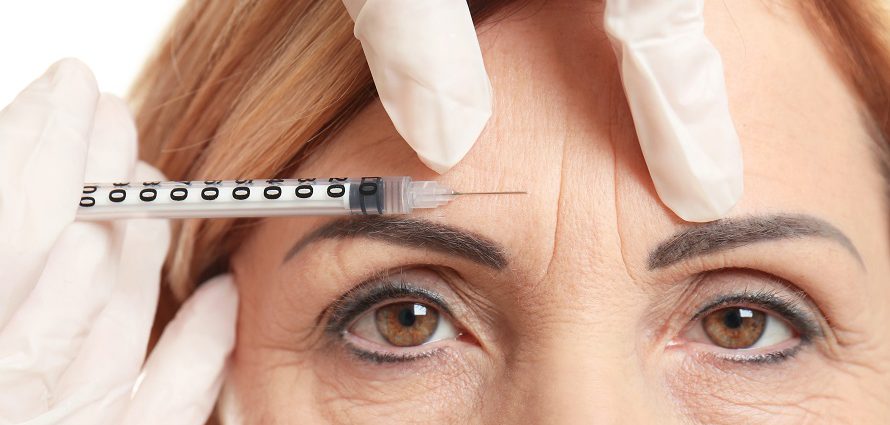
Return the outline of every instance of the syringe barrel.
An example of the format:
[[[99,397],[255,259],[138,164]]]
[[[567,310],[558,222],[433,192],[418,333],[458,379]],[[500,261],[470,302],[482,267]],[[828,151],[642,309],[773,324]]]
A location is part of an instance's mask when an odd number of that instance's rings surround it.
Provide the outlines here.
[[[262,180],[190,181],[89,184],[84,186],[77,215],[77,220],[103,220],[119,218],[191,218],[297,216],[405,214],[413,210],[408,197],[410,177],[390,177],[274,179]]]

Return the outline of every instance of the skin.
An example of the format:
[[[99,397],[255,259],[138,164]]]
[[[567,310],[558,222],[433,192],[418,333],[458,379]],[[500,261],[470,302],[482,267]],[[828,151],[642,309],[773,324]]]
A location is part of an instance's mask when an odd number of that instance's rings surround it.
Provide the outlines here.
[[[379,102],[373,103],[299,171],[302,176],[410,175],[417,180],[437,179],[459,190],[527,190],[529,195],[464,197],[439,210],[421,212],[416,216],[469,231],[503,246],[507,264],[501,271],[465,258],[363,237],[313,241],[287,262],[281,261],[294,244],[331,218],[278,218],[265,220],[233,257],[232,266],[241,296],[237,343],[221,404],[221,416],[256,423],[880,423],[890,416],[890,310],[890,246],[884,190],[871,140],[852,93],[797,10],[788,3],[754,1],[706,2],[707,33],[723,56],[730,104],[745,155],[745,196],[729,217],[741,219],[769,214],[803,214],[831,224],[849,239],[849,247],[830,237],[814,235],[768,240],[709,252],[662,267],[650,268],[649,253],[673,235],[697,226],[680,220],[658,200],[638,145],[610,47],[601,26],[602,4],[586,1],[548,1],[545,6],[531,5],[480,30],[480,41],[495,93],[494,115],[475,147],[455,169],[439,177],[423,166],[392,127]],[[336,334],[325,332],[327,306],[355,286],[373,277],[392,276],[441,295],[453,314],[449,320],[465,335],[414,348],[433,355],[405,362],[377,363],[357,357]],[[792,301],[819,329],[807,344],[796,337],[748,353],[722,349],[702,337],[692,317],[716,297],[765,292]],[[741,362],[737,358],[798,347],[791,356],[768,362]],[[763,306],[749,305],[779,318],[784,316]]]

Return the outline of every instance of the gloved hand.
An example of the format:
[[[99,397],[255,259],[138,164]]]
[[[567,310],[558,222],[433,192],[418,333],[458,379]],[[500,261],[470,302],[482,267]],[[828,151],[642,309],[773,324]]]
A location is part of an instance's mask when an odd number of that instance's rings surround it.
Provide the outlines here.
[[[481,51],[466,0],[342,0],[355,24],[355,36],[360,40],[383,106],[398,131],[428,167],[441,174],[446,172],[460,161],[474,144],[490,118],[492,105],[491,86],[483,64]]]
[[[690,221],[711,221],[723,216],[742,198],[742,151],[730,116],[720,55],[703,33],[703,0],[606,0],[605,27],[618,58],[623,83],[643,153],[656,189],[662,201],[681,218]],[[491,90],[466,0],[342,0],[355,23],[355,35],[361,42],[382,102],[398,131],[417,152],[423,162],[439,173],[444,173],[460,161],[476,141],[491,113]]]
[[[721,59],[719,53],[704,34],[703,0],[606,0],[605,27],[617,56],[623,84],[643,153],[657,192],[661,200],[681,218],[688,221],[702,222],[716,220],[726,215],[742,196],[743,188],[742,155],[738,136],[730,115]]]
[[[0,252],[0,424],[203,424],[217,396],[226,359],[233,345],[237,295],[230,277],[224,275],[205,284],[182,308],[144,364],[145,353],[159,293],[159,272],[169,244],[169,224],[163,220],[134,220],[105,223],[73,222],[84,181],[164,180],[158,171],[136,160],[136,131],[126,106],[117,98],[99,94],[92,73],[77,60],[63,60],[54,65],[0,113]]]

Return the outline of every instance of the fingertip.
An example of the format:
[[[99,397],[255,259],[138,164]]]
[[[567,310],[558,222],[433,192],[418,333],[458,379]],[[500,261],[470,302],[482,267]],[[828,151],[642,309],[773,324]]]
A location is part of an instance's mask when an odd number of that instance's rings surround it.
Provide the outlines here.
[[[428,138],[421,140],[413,140],[406,138],[406,140],[415,151],[420,159],[426,166],[439,174],[444,174],[457,165],[471,150],[479,138],[487,122],[488,116],[484,117],[473,117],[476,119],[467,119],[463,121],[466,125],[463,130],[444,135],[439,140]],[[442,126],[446,126],[447,122],[441,122]]]
[[[191,301],[196,304],[195,309],[200,310],[206,309],[216,312],[224,317],[234,318],[237,313],[238,297],[238,291],[231,274],[223,274],[210,279],[199,286],[195,293],[191,296]]]
[[[450,170],[456,163],[447,163],[432,159],[428,157],[418,154],[418,157],[422,163],[432,170],[439,174],[444,174]]]
[[[352,20],[355,22],[363,7],[367,0],[342,0],[345,7]]]
[[[77,126],[76,130],[81,130],[84,135],[89,134],[89,130],[92,126],[92,120],[83,118],[92,118],[99,99],[99,93],[98,84],[93,73],[87,65],[75,58],[66,58],[53,63],[41,79],[47,83],[43,86],[49,91],[49,102],[71,118],[68,124],[76,124],[85,123],[88,127]]]
[[[740,201],[743,195],[743,179],[741,175],[732,174],[719,181],[711,181],[685,182],[685,188],[698,187],[697,191],[685,190],[681,191],[669,189],[678,186],[677,182],[665,183],[664,180],[676,180],[676,176],[670,176],[669,178],[653,175],[653,180],[662,202],[680,218],[688,222],[702,223],[718,220],[727,216]]]
[[[19,127],[15,134],[32,147],[39,148],[42,140],[56,141],[63,139],[66,145],[80,145],[85,148],[88,141],[99,96],[98,88],[95,78],[89,68],[78,59],[68,58],[56,62],[45,71],[43,75],[27,86],[3,112],[3,121],[8,120]]]
[[[102,182],[128,180],[133,173],[137,155],[137,134],[135,124],[129,109],[125,102],[114,95],[102,93],[98,101],[91,134],[85,176],[85,181]]]
[[[446,172],[459,162],[473,146],[490,118],[492,109],[491,82],[485,69],[477,34],[467,3],[461,0],[442,0],[423,2],[407,0],[377,1],[343,0],[355,22],[355,35],[361,41],[382,104],[397,131],[411,146],[426,165],[440,174]]]
[[[212,343],[228,352],[234,344],[235,334],[235,323],[237,314],[238,298],[237,289],[230,274],[224,274],[213,278],[201,284],[185,303],[177,315],[176,321],[182,321],[184,332],[202,335],[204,340]]]
[[[51,167],[51,163],[61,158],[66,158],[82,174],[84,170],[83,164],[93,126],[99,95],[98,86],[91,70],[78,59],[68,58],[59,61],[52,65],[42,77],[36,81],[18,97],[16,103],[22,102],[21,118],[32,125],[30,134],[36,147],[41,153],[45,153],[46,162],[40,161],[42,167]]]
[[[26,109],[33,115],[35,109],[43,112],[49,110],[60,101],[80,102],[90,107],[80,108],[85,109],[92,113],[95,108],[98,97],[98,85],[92,72],[82,61],[72,58],[66,58],[51,64],[42,75],[34,80],[17,95],[15,99],[4,111],[17,109],[15,107],[21,105],[27,105]],[[55,92],[61,93],[54,96]]]
[[[157,168],[143,161],[138,161],[135,168],[133,179],[137,181],[163,181],[167,180],[166,176]]]
[[[441,120],[437,125],[442,128],[460,128],[458,130],[438,132],[420,137],[415,131],[406,131],[404,136],[409,145],[414,149],[421,161],[429,168],[439,174],[445,174],[463,160],[479,139],[486,126],[491,115],[490,108],[486,111],[481,108],[476,108],[465,111],[446,111],[449,107],[443,105],[441,109],[429,108],[431,112],[427,118],[428,121]],[[400,123],[403,128],[405,123],[397,118],[393,118],[393,123]],[[450,102],[442,102],[446,105]]]
[[[205,282],[186,302],[164,332],[144,367],[144,378],[133,396],[131,413],[140,412],[146,416],[135,418],[129,415],[127,423],[157,423],[168,423],[171,418],[189,418],[190,423],[203,423],[211,411],[218,394],[225,371],[228,357],[234,347],[237,306],[237,291],[230,275],[222,275]]]
[[[94,74],[90,68],[83,62],[77,58],[69,57],[59,60],[50,66],[44,75],[44,77],[55,83],[71,81],[80,83],[98,93],[98,85]]]

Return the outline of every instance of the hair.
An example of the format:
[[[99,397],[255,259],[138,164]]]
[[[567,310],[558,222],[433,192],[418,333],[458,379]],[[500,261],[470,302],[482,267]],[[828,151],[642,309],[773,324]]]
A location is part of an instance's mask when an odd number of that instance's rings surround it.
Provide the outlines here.
[[[135,106],[141,158],[159,168],[171,180],[262,178],[285,178],[291,176],[310,154],[353,118],[377,94],[359,42],[352,36],[353,23],[339,0],[250,0],[228,1],[190,0],[179,13],[157,51],[134,86],[130,97]],[[890,141],[890,43],[887,28],[887,11],[879,0],[802,0],[801,8],[858,95],[878,137]],[[192,219],[179,222],[174,228],[173,245],[165,265],[164,280],[179,300],[185,298],[199,281],[228,269],[229,254],[238,246],[257,219]],[[507,0],[467,0],[474,20],[477,24],[515,2]],[[885,143],[880,143],[883,153],[889,150]]]
[[[884,0],[803,0],[800,4],[814,31],[820,35],[835,63],[847,77],[847,82],[858,96],[868,126],[876,142],[874,146],[879,167],[887,183],[885,187],[886,198],[890,198],[890,4]]]

